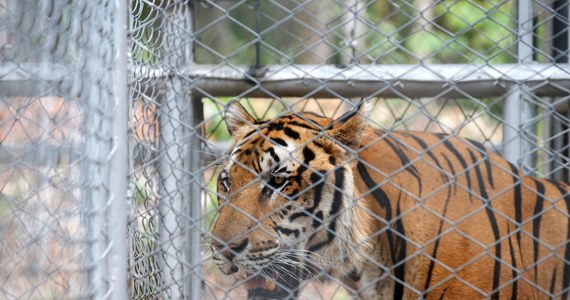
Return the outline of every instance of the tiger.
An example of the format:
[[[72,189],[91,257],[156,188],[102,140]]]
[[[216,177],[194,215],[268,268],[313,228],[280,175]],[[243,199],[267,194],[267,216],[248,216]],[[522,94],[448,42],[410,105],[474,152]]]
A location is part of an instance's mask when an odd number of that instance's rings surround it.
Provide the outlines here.
[[[357,299],[568,299],[570,287],[570,225],[569,220],[570,192],[568,184],[529,176],[480,142],[448,134],[380,129],[369,126],[364,100],[335,120],[309,112],[288,113],[269,120],[256,120],[238,101],[227,104],[224,119],[234,142],[217,177],[219,214],[211,231],[212,260],[223,274],[233,276],[246,288],[248,299],[297,299],[305,285],[313,280],[336,282],[343,286],[348,294]]]

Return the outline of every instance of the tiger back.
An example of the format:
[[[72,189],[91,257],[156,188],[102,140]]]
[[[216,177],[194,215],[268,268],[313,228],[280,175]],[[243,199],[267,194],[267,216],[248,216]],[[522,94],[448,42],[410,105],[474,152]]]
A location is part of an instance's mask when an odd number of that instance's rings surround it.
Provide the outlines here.
[[[569,217],[570,195],[566,184],[525,176],[511,164],[479,143],[442,134],[402,131],[385,131],[368,127],[362,105],[335,120],[308,113],[288,114],[269,121],[257,121],[237,102],[227,107],[226,122],[235,142],[218,180],[220,213],[212,232],[213,259],[223,273],[237,277],[246,288],[250,299],[296,299],[304,285],[314,279],[341,281],[349,294],[362,299],[476,299],[480,298],[509,299],[523,298],[534,299],[556,298],[567,299],[570,286],[570,242]]]

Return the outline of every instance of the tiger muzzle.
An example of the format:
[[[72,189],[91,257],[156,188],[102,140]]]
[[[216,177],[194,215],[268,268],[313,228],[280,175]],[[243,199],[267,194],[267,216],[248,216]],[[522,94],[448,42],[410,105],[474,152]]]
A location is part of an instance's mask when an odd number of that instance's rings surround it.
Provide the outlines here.
[[[288,299],[290,300],[297,299],[301,284],[301,275],[299,270],[286,265],[276,265],[268,267],[257,274],[247,274],[245,286],[248,291],[248,299],[252,300],[281,299]]]

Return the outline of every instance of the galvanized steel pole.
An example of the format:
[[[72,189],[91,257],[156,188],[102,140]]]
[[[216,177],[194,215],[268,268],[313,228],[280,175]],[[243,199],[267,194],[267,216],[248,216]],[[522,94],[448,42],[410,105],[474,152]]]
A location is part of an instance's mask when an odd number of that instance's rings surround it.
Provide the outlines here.
[[[526,89],[521,81],[519,84],[513,87],[507,95],[505,99],[505,104],[503,108],[503,146],[502,153],[504,157],[512,163],[524,168],[523,171],[527,171],[531,170],[533,166],[532,147],[535,147],[529,141],[524,139],[525,133],[527,134],[527,139],[532,137],[526,133],[532,130],[532,123],[527,122],[532,118],[534,107],[528,100],[530,90]],[[528,0],[518,0],[517,5],[517,62],[519,65],[532,62],[533,58],[533,14],[532,1]],[[524,125],[526,121],[528,125]]]
[[[110,283],[110,289],[109,299],[127,299],[127,198],[128,181],[127,183],[128,169],[128,106],[129,108],[127,73],[127,48],[128,8],[128,1],[115,1],[116,7],[114,33],[114,57],[113,92],[115,103],[113,113],[112,138],[112,151],[109,163],[109,187],[110,191],[109,234],[111,249],[107,260],[109,267],[108,279]]]

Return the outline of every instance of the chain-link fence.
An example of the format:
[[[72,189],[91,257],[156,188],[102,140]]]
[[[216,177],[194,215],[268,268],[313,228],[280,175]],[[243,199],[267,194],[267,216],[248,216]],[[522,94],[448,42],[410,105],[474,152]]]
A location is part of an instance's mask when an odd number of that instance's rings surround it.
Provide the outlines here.
[[[488,1],[242,0],[229,1],[187,0],[76,1],[0,0],[0,298],[243,299],[252,280],[223,275],[213,262],[211,230],[220,211],[216,180],[228,160],[226,152],[233,143],[223,120],[228,101],[238,98],[254,118],[267,120],[288,112],[308,111],[336,119],[363,98],[370,103],[369,125],[389,132],[399,130],[445,133],[474,140],[501,154],[528,175],[569,182],[570,133],[569,6],[567,1]],[[308,281],[299,296],[304,299],[344,299],[355,295],[353,288],[325,274],[331,270],[317,270],[321,277]],[[564,287],[539,286],[540,295],[564,295]],[[458,270],[446,268],[450,275],[443,283],[455,280],[469,286]],[[511,234],[498,237],[502,242],[525,231],[515,219]],[[531,226],[546,213],[534,207],[536,215],[524,224]],[[565,247],[540,244],[544,251],[556,252]],[[518,275],[529,270],[502,262]],[[506,286],[511,286],[528,281],[522,274]],[[481,253],[495,253],[495,246],[481,247]],[[448,220],[435,213],[434,226]],[[414,255],[431,256],[420,245]],[[386,274],[410,289],[400,276]],[[427,296],[423,291],[415,291],[415,299]],[[481,297],[492,297],[485,291],[479,290]],[[370,257],[367,264],[381,264]]]
[[[122,48],[126,47],[126,26],[116,26],[126,22],[126,6],[117,11],[112,1],[70,1],[2,0],[0,6],[0,299],[48,299],[101,298],[115,295],[117,289],[127,289],[116,284],[115,276],[125,277],[126,259],[124,244],[126,221],[124,196],[126,187],[127,166],[125,141],[127,129],[126,108],[117,128],[115,124],[116,113],[122,112],[116,106],[120,93],[126,94],[126,68],[115,67],[118,63],[126,66],[126,50],[119,50],[120,42],[116,37],[123,36]],[[115,82],[122,82],[122,87],[115,86]]]

